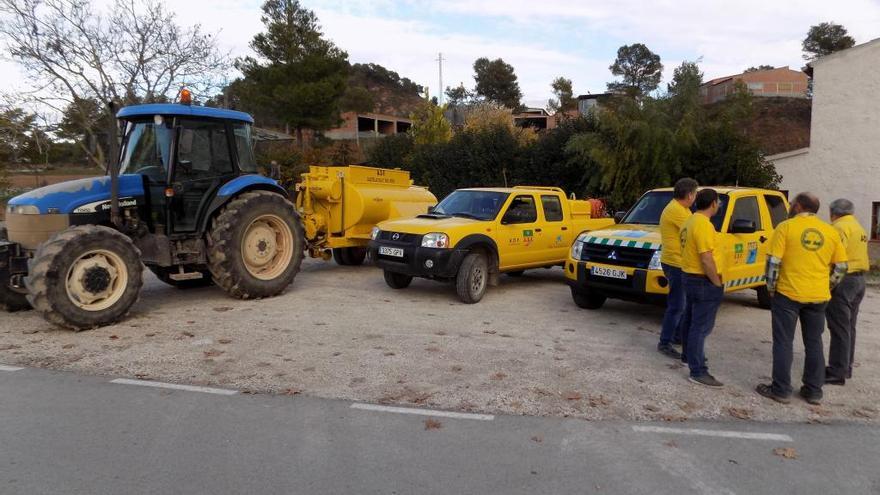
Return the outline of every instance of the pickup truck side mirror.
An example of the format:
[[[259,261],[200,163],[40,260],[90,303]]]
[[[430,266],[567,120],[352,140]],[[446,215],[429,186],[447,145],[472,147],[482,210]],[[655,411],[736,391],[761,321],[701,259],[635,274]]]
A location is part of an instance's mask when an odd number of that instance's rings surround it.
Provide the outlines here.
[[[617,211],[614,215],[613,217],[616,224],[617,224],[621,223],[626,213],[625,211]]]
[[[756,225],[754,221],[745,219],[735,219],[729,230],[731,233],[738,234],[750,234],[756,232]]]

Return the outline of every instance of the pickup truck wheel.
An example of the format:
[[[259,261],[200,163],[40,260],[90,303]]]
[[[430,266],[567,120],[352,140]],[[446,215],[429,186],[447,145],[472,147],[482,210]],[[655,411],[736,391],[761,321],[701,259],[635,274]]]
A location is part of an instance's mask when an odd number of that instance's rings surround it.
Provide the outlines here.
[[[574,302],[579,308],[593,310],[601,308],[604,304],[606,300],[606,296],[596,294],[592,294],[581,291],[571,287],[571,294]]]
[[[456,287],[457,293],[461,301],[467,304],[473,304],[479,302],[484,296],[488,286],[489,277],[488,262],[486,255],[479,253],[470,253],[465,257],[460,266],[456,278]]]
[[[39,246],[34,258],[29,262],[29,273],[25,281],[28,291],[27,300],[46,320],[57,325],[77,330],[82,330],[113,323],[124,317],[138,298],[143,281],[140,253],[127,236],[105,226],[84,225],[70,228],[59,233]]]
[[[384,279],[387,285],[393,289],[405,289],[411,284],[413,277],[407,275],[394,272],[388,270],[384,270]]]
[[[266,191],[250,191],[242,194],[228,203],[214,220],[212,227],[207,236],[207,244],[209,267],[214,283],[232,296],[241,299],[269,297],[280,294],[292,283],[302,264],[305,243],[302,226],[294,205],[279,194]]]
[[[758,306],[763,309],[770,309],[771,305],[772,299],[766,286],[760,286],[755,289],[757,294]]]
[[[517,271],[505,272],[506,275],[510,277],[517,278],[521,277],[524,275],[525,271],[523,270],[519,270]]]

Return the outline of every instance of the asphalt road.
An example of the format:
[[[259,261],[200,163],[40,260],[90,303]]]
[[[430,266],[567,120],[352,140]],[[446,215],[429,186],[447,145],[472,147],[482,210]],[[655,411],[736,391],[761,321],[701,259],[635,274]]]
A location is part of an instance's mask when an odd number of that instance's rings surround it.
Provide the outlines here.
[[[0,494],[99,494],[352,493],[363,494],[458,493],[542,493],[723,493],[880,493],[880,428],[862,424],[811,425],[739,421],[659,423],[633,422],[592,422],[576,419],[506,416],[435,417],[382,410],[364,410],[361,403],[296,396],[226,395],[113,383],[110,378],[34,369],[0,368]],[[794,459],[784,458],[774,449],[791,449]]]

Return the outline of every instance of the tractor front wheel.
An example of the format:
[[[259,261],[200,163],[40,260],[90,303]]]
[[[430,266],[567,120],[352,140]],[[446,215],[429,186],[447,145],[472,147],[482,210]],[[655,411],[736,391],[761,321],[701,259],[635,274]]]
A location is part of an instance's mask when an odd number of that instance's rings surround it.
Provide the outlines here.
[[[234,297],[245,299],[269,297],[280,294],[292,283],[302,264],[304,249],[304,239],[302,226],[294,205],[278,194],[266,191],[250,191],[229,202],[214,220],[212,228],[207,237],[209,266],[214,283]]]
[[[47,320],[58,325],[76,330],[83,330],[113,323],[124,317],[138,298],[143,281],[140,253],[128,237],[109,227],[87,225],[73,227],[60,232],[40,246],[30,264],[29,274],[25,281],[28,291],[27,300]]]

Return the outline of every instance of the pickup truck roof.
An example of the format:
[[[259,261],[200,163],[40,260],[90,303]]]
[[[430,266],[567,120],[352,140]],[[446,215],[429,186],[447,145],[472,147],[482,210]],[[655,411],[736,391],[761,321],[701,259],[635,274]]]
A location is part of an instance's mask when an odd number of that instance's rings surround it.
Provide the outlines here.
[[[459,189],[461,190],[472,191],[481,191],[494,192],[511,193],[521,191],[532,191],[557,192],[565,196],[565,191],[557,187],[533,186],[516,186],[512,187],[488,187],[466,188]]]
[[[704,189],[708,188],[715,189],[720,194],[727,194],[744,191],[767,191],[778,192],[780,191],[754,187],[732,186],[702,186],[698,189]],[[650,191],[666,192],[673,191],[673,187],[666,187],[653,189]]]

